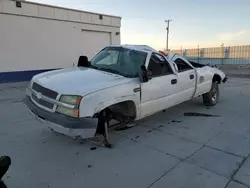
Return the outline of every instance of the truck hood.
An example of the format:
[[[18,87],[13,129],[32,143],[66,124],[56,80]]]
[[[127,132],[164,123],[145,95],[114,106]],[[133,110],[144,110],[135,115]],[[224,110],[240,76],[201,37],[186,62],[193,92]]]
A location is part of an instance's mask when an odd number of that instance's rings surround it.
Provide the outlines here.
[[[36,82],[46,88],[48,88],[57,92],[60,94],[79,95],[83,96],[90,93],[110,87],[127,83],[133,80],[130,78],[126,78],[122,76],[102,71],[89,68],[79,67],[75,67],[73,68],[69,68],[51,71],[39,74],[33,77],[32,82]]]

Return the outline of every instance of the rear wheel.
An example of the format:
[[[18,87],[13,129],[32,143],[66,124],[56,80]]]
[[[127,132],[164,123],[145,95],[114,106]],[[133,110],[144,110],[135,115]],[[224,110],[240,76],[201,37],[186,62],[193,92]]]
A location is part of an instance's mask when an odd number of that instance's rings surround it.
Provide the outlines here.
[[[203,97],[203,101],[206,106],[213,106],[217,104],[219,99],[219,89],[218,82],[214,82],[213,81],[212,86],[209,92],[207,93],[202,95]]]

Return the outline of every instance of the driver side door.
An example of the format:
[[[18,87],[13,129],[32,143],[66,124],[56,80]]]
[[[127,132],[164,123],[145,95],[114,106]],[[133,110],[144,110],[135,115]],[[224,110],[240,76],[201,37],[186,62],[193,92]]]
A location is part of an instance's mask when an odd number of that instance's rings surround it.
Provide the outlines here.
[[[176,95],[175,95],[178,90],[177,86],[178,80],[177,75],[175,75],[171,67],[165,58],[161,55],[156,53],[152,53],[147,69],[151,74],[151,79],[149,79],[149,81],[145,83],[141,83],[141,118],[151,115],[157,112],[161,111],[174,105],[176,100]]]

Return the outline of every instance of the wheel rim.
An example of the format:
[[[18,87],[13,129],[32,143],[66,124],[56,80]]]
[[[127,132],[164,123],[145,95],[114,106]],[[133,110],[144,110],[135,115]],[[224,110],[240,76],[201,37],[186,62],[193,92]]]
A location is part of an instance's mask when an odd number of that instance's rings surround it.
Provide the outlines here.
[[[217,88],[213,88],[212,93],[212,100],[214,104],[217,100]]]

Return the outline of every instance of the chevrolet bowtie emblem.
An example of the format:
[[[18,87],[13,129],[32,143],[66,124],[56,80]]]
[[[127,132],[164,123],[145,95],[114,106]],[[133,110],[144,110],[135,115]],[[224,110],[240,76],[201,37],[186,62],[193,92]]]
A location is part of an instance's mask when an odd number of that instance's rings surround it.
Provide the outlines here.
[[[41,93],[37,93],[36,95],[38,99],[41,99],[42,98],[42,94]]]

